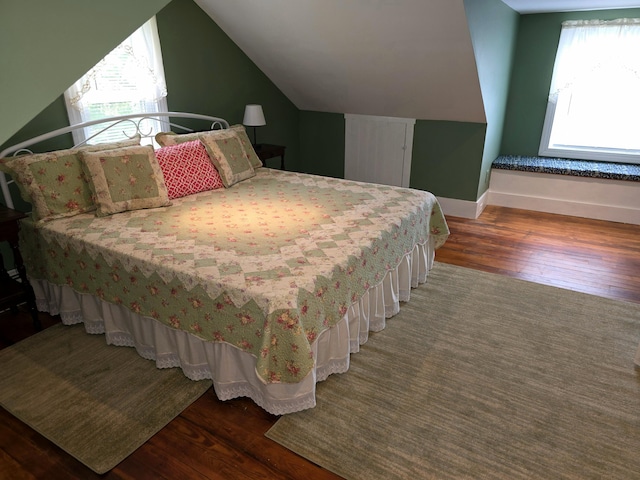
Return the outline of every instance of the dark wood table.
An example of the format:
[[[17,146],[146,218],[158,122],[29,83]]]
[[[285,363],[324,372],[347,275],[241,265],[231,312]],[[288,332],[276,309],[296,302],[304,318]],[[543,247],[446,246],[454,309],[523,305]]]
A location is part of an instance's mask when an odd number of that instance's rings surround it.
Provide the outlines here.
[[[281,159],[281,164],[280,168],[285,171],[285,146],[269,144],[254,144],[254,150],[264,166],[266,160],[271,158],[280,157]]]
[[[0,253],[0,310],[11,309],[17,312],[17,306],[23,303],[26,303],[32,316],[34,325],[37,330],[41,330],[41,324],[38,315],[34,293],[28,280],[19,247],[18,235],[19,229],[19,220],[26,217],[26,214],[9,208],[0,204],[0,241],[5,241],[9,244],[13,257],[15,268],[17,272],[17,277],[9,275],[4,260]]]

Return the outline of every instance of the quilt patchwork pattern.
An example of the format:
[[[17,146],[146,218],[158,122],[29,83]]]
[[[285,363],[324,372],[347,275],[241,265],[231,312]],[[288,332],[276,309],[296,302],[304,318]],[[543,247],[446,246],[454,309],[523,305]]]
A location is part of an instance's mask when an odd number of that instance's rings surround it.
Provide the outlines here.
[[[382,281],[417,244],[423,244],[432,237],[437,249],[450,234],[437,200],[428,192],[260,168],[255,176],[230,188],[204,192],[174,200],[172,207],[127,212],[100,218],[87,213],[39,225],[27,222],[21,230],[21,247],[30,276],[70,286],[79,292],[91,294],[209,341],[229,343],[256,356],[256,372],[266,382],[300,382],[313,368],[312,344],[322,331],[335,325],[365,292]]]

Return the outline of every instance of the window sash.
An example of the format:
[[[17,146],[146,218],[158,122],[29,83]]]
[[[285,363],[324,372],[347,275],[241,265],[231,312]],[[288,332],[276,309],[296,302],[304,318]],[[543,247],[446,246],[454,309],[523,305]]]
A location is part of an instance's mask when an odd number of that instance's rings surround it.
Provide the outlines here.
[[[540,156],[545,156],[629,163],[640,163],[640,136],[636,134],[640,104],[640,58],[637,54],[640,49],[640,19],[620,19],[613,21],[572,21],[563,23],[552,79],[539,150]]]

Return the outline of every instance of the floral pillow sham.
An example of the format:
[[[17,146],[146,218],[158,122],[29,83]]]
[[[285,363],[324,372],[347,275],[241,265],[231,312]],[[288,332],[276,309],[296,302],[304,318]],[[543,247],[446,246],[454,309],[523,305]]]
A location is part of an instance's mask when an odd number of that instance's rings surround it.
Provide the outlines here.
[[[81,147],[44,153],[24,155],[0,160],[0,170],[10,175],[18,186],[24,200],[31,203],[33,207],[32,216],[34,220],[41,223],[55,219],[67,217],[95,210],[96,206],[92,198],[89,182],[83,170],[81,159],[81,152],[90,152],[139,145],[140,141],[140,135],[129,140]]]
[[[93,152],[81,152],[85,173],[89,179],[94,201],[97,207],[96,216],[105,216],[125,211],[141,209],[162,207],[171,205],[163,175],[152,146],[148,145]]]
[[[243,124],[237,124],[229,127],[229,129],[233,131],[237,134],[240,141],[244,149],[248,159],[250,163],[254,169],[259,168],[263,166],[262,162],[257,155],[250,141],[245,128]]]

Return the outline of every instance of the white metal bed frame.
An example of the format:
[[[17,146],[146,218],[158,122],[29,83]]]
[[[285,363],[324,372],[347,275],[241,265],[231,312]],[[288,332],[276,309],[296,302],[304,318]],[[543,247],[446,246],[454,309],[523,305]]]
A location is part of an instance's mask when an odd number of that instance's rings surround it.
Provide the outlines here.
[[[224,129],[229,128],[229,123],[224,119],[207,115],[182,112],[160,112],[156,114],[142,113],[124,115],[89,121],[73,125],[42,134],[16,144],[5,149],[0,152],[0,159],[12,155],[23,153],[34,153],[27,148],[41,142],[91,126],[105,124],[105,127],[79,144],[73,146],[79,147],[104,132],[124,124],[135,127],[135,133],[132,135],[122,132],[127,136],[131,137],[137,135],[147,138],[155,134],[151,131],[142,131],[141,124],[144,120],[153,120],[185,132],[193,132],[193,129],[169,121],[168,117],[181,118],[211,122],[209,129]],[[8,180],[4,172],[0,172],[0,186],[5,204],[8,208],[14,208],[14,204],[9,187],[13,180]]]

